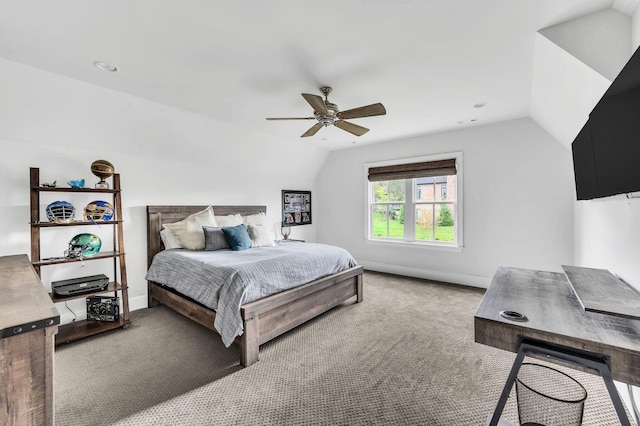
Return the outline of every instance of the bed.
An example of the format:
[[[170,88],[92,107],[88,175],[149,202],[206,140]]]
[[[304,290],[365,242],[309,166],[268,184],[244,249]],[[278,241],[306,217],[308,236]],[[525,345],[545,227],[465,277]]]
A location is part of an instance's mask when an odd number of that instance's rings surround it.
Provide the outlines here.
[[[240,364],[246,368],[259,360],[259,346],[280,335],[354,297],[356,302],[363,301],[363,268],[356,265],[336,273],[322,277],[295,287],[240,305],[239,312],[242,324],[242,334],[234,339],[240,349]],[[218,333],[215,326],[216,311],[190,297],[186,296],[171,288],[153,281],[148,281],[148,304],[150,308],[161,304]],[[209,206],[147,206],[147,266],[151,267],[154,256],[165,250],[159,233],[165,224],[179,221]],[[238,214],[245,216],[266,212],[266,206],[213,206],[216,215]],[[303,243],[284,243],[288,244],[305,244]]]

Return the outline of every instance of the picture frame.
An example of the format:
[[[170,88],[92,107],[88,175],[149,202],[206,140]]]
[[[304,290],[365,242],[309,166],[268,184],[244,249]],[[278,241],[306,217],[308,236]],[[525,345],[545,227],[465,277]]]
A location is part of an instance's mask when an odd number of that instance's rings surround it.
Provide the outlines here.
[[[282,226],[296,226],[312,224],[312,208],[311,191],[291,190],[282,190]]]

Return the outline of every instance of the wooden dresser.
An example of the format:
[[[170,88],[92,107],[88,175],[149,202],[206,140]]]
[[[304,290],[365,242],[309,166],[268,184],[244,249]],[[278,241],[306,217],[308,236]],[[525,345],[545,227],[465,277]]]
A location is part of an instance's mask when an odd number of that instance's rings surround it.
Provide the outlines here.
[[[0,424],[17,425],[54,425],[53,377],[55,336],[60,322],[59,314],[26,255],[0,256]]]

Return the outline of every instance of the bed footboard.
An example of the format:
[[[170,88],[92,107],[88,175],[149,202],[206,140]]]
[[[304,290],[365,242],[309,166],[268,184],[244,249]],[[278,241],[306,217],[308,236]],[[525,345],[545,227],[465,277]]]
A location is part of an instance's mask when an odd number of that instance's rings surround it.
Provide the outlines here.
[[[242,335],[236,338],[240,351],[240,364],[246,368],[259,360],[259,346],[319,315],[355,296],[358,303],[363,301],[363,266],[357,266],[342,272],[315,280],[302,286],[287,290],[241,306],[244,331]],[[215,312],[197,303],[171,291],[154,282],[148,282],[149,308],[162,304],[205,327],[214,331]]]
[[[244,333],[237,339],[240,349],[240,361],[243,366],[249,366],[259,360],[259,345],[264,343],[294,328],[355,296],[358,303],[363,301],[363,269],[360,265],[339,273],[319,279],[299,287],[295,288],[241,306],[241,313],[244,323]]]

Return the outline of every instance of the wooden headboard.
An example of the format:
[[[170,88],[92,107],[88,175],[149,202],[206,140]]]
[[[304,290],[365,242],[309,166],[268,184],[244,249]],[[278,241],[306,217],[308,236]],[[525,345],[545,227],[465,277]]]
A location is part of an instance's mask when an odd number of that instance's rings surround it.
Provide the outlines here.
[[[147,266],[149,267],[153,258],[156,254],[164,249],[160,236],[160,232],[165,223],[170,223],[179,221],[208,207],[208,205],[202,206],[193,206],[176,205],[172,206],[147,206]],[[266,214],[266,206],[212,206],[216,216],[224,216],[232,214],[239,214],[243,216],[254,214],[262,212]]]

